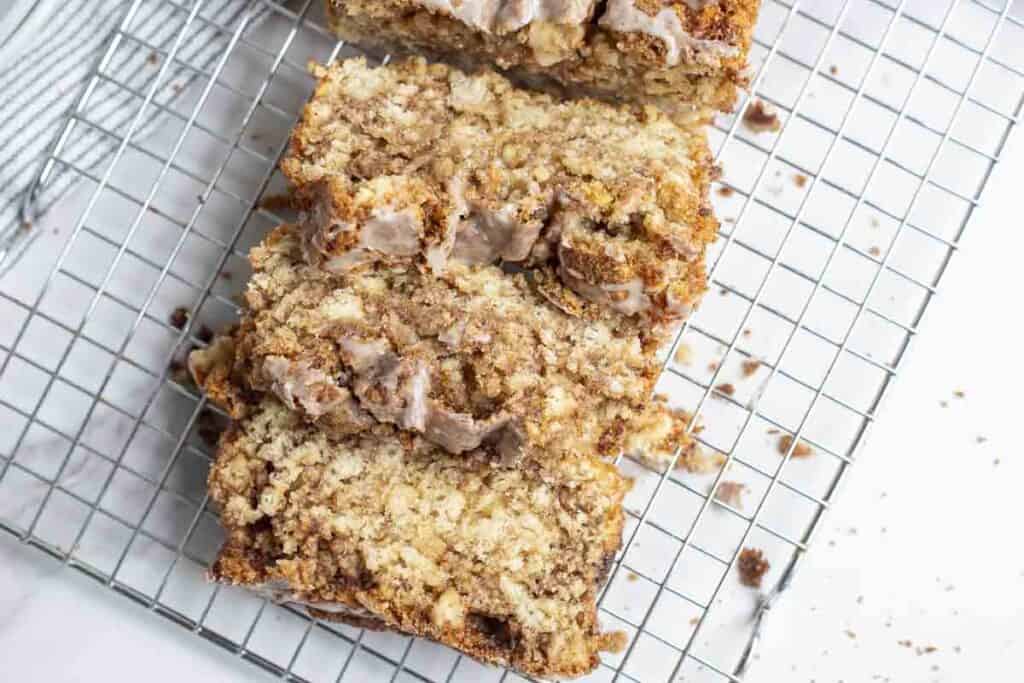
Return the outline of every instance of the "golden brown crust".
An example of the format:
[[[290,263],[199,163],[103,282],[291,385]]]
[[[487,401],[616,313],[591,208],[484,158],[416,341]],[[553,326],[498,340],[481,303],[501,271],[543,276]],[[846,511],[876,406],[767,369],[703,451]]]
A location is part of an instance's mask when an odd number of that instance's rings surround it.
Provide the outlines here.
[[[587,673],[597,665],[599,651],[622,647],[624,634],[600,632],[595,598],[621,540],[623,517],[621,502],[630,485],[612,466],[589,457],[571,457],[514,468],[497,467],[485,458],[449,455],[422,441],[385,428],[333,443],[274,400],[249,406],[248,416],[224,435],[209,481],[210,496],[219,506],[228,538],[211,572],[216,579],[261,590],[287,592],[286,600],[309,605],[317,615],[429,637],[485,661],[511,666],[533,676],[573,677]]]
[[[712,110],[728,111],[734,106],[737,88],[746,85],[746,61],[761,0],[713,0],[695,8],[688,1],[666,2],[659,0],[612,0],[608,3],[593,3],[584,21],[535,21],[511,27],[480,27],[441,9],[427,7],[419,0],[327,0],[329,23],[339,37],[381,52],[422,53],[468,67],[493,65],[534,86],[553,88],[574,96],[582,95],[655,105],[680,118],[707,118]],[[676,15],[671,22],[663,16],[658,26],[644,22],[640,13],[652,17],[664,12]],[[626,22],[613,20],[617,12],[628,11]],[[664,25],[673,23],[666,37]]]
[[[490,72],[473,75],[415,59],[374,69],[357,59],[314,71],[321,78],[295,132],[281,169],[310,209],[306,227],[307,256],[313,264],[341,273],[379,260],[389,263],[417,260],[439,273],[453,261],[469,263],[511,262],[533,268],[549,268],[578,296],[626,315],[640,314],[653,320],[676,319],[689,313],[705,289],[704,254],[717,229],[707,192],[716,172],[703,130],[698,127],[678,127],[655,110],[614,107],[589,100],[559,102],[550,97],[513,88],[508,81]]]

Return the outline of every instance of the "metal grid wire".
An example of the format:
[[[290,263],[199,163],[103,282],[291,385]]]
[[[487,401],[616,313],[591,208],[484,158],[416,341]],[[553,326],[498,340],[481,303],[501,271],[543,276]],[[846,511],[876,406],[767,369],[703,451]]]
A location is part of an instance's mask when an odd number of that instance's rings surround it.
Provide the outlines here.
[[[753,93],[779,110],[781,131],[754,136],[734,116],[718,121],[710,136],[726,176],[714,195],[723,230],[708,260],[714,290],[667,350],[659,390],[697,415],[691,428],[707,450],[727,454],[727,464],[714,476],[652,471],[628,459],[619,465],[638,480],[627,501],[629,517],[623,546],[601,598],[601,620],[631,636],[625,653],[607,657],[588,681],[741,681],[769,608],[789,584],[877,414],[1020,111],[1024,94],[1024,22],[1009,1],[765,0],[753,56]],[[0,528],[129,598],[284,679],[317,681],[406,680],[440,681],[519,680],[518,675],[481,665],[433,643],[310,620],[304,612],[203,580],[222,538],[203,486],[211,455],[208,433],[222,417],[179,374],[183,354],[237,314],[235,298],[246,282],[246,250],[280,219],[260,201],[284,188],[275,165],[312,83],[304,63],[350,55],[323,27],[316,0],[287,5],[254,3],[252,13],[227,26],[208,16],[204,0],[133,0],[43,167],[39,183],[70,173],[81,186],[63,209],[70,232],[44,238],[0,283],[0,348]],[[107,136],[118,151],[99,167],[84,167],[63,152],[77,129]],[[212,27],[231,37],[216,63],[196,65],[179,57],[191,34]],[[772,563],[763,594],[739,585],[733,571],[743,547],[758,547]],[[117,132],[90,115],[90,101],[128,96],[132,123]],[[111,66],[134,51],[157,55],[145,87],[133,87]],[[168,42],[152,45],[140,36],[155,7],[173,7],[176,29]],[[725,480],[745,484],[745,502],[719,502],[713,494]],[[192,85],[163,105],[154,96],[183,70]],[[168,320],[180,305],[193,312],[181,330]],[[793,459],[800,442],[813,447],[814,457]],[[158,113],[158,130],[141,130]],[[794,436],[782,455],[777,440]]]

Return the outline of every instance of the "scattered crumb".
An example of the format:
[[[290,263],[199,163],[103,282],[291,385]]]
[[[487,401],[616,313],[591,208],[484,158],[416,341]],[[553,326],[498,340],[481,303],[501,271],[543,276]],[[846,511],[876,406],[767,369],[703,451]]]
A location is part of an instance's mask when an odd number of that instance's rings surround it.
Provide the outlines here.
[[[693,448],[683,453],[677,462],[677,469],[681,469],[693,474],[708,474],[716,472],[721,469],[727,459],[725,455],[715,450],[706,450],[695,443]]]
[[[197,418],[197,427],[196,432],[202,440],[211,450],[217,447],[220,437],[225,427],[214,412],[205,408]]]
[[[638,580],[638,575],[632,572],[629,572],[626,577],[628,582],[634,582]]]
[[[781,123],[777,114],[763,100],[756,100],[749,104],[743,113],[743,122],[749,131],[756,133],[771,132],[775,132],[779,131],[781,127]]]
[[[954,645],[952,649],[953,649],[954,652],[958,654],[962,652],[962,648],[958,645]]]
[[[877,246],[873,246],[868,249],[868,253],[872,256],[877,258],[877,257],[881,256],[881,248]]]
[[[172,380],[181,386],[188,387],[193,384],[191,376],[184,363],[178,360],[172,360],[168,366],[169,374]]]
[[[233,278],[233,274],[229,271],[222,271],[218,274],[220,278],[227,281],[231,281]]]
[[[811,456],[814,452],[812,448],[803,441],[799,441],[793,449],[792,457],[797,458],[803,458]],[[785,456],[789,451],[793,443],[793,439],[792,435],[785,434],[780,437],[778,441],[777,448],[779,454]]]
[[[948,401],[944,400],[940,400],[939,403],[940,407],[945,408],[947,408],[949,404],[948,405]]]
[[[185,307],[177,307],[170,315],[168,321],[171,326],[178,330],[184,329],[190,317],[190,312]]]
[[[848,637],[853,640],[857,639],[857,634],[851,630],[848,629],[844,631],[847,636]]]
[[[730,383],[724,383],[715,387],[715,390],[722,394],[732,397],[735,393],[735,387]]]
[[[149,54],[146,60],[147,64],[153,65],[158,64],[159,60],[158,54],[154,51]]]
[[[975,439],[976,443],[980,444],[984,444],[988,441],[987,437],[982,435],[978,435]]]
[[[837,66],[832,64],[829,68],[829,73],[834,76],[838,74],[839,71]]]
[[[741,334],[745,337],[750,337],[752,334],[752,330],[749,328],[745,328]]]
[[[211,328],[204,324],[205,325],[201,325],[196,333],[196,338],[205,344],[209,344],[213,340],[214,334]]]
[[[699,617],[692,617],[689,622],[690,625],[695,625],[700,622],[699,621]]]
[[[859,595],[856,600],[857,604],[863,604],[864,600],[864,599],[863,595]]]
[[[172,86],[172,90],[175,94],[179,94],[183,88],[182,84],[174,83]]]
[[[898,642],[898,646],[899,645],[906,648],[911,648],[913,645],[912,641],[908,640],[901,640],[899,641]]]
[[[754,359],[750,359],[742,362],[742,372],[743,376],[748,378],[756,374],[761,365],[761,361]]]
[[[962,390],[955,390],[953,393],[954,397],[961,399],[964,399],[966,395],[964,391]]]
[[[260,208],[270,211],[276,211],[296,208],[295,203],[292,196],[288,194],[273,194],[262,197],[259,203]]]
[[[937,647],[929,645],[930,646],[920,647],[916,648],[916,654],[920,656],[920,655],[925,654],[930,654],[935,652],[939,649]]]
[[[722,287],[719,292],[721,296],[725,296],[729,295],[729,291],[726,287]]]
[[[775,428],[771,428],[766,431],[766,434],[771,435],[775,435],[780,433],[780,430]]]
[[[733,196],[735,192],[733,188],[724,185],[719,187],[717,191],[718,195],[727,198]]]
[[[998,458],[995,458],[993,462],[993,466],[998,466],[1001,462],[1002,461]]]
[[[714,496],[715,501],[725,504],[737,509],[742,509],[742,496],[747,492],[748,488],[745,484],[739,482],[729,481],[722,481],[719,485]]]
[[[876,228],[880,227],[880,222],[877,217],[873,216],[870,220],[870,224],[872,228]]]
[[[745,548],[741,551],[737,565],[740,581],[743,585],[754,588],[761,588],[763,577],[770,567],[769,562],[764,558],[763,553],[760,549],[749,548]]]
[[[693,355],[692,350],[686,343],[682,342],[678,346],[674,357],[674,361],[679,364],[688,366],[691,364]]]
[[[30,221],[22,221],[19,226],[19,230],[23,232],[29,232],[32,228],[34,224]]]
[[[709,363],[708,368],[709,372],[714,372],[718,369],[719,365],[718,363],[713,361],[714,362]]]
[[[724,223],[733,224],[737,221],[735,217],[726,217],[722,219]]]
[[[807,185],[808,178],[805,174],[798,173],[793,176],[794,183],[797,188],[803,188]]]

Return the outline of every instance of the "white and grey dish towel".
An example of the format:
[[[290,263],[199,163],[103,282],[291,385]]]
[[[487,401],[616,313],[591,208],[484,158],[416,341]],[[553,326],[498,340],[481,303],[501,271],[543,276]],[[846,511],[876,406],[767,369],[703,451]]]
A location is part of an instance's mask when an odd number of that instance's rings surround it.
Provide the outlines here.
[[[69,171],[64,161],[83,172],[98,168],[115,152],[121,136],[138,110],[135,93],[146,93],[193,8],[199,9],[195,19],[190,22],[175,57],[154,95],[155,107],[151,107],[137,134],[143,135],[160,123],[160,105],[168,104],[181,94],[196,72],[212,66],[230,38],[230,29],[249,11],[251,27],[256,25],[267,10],[260,0],[16,0],[5,8],[0,7],[0,148],[0,274],[33,239],[32,222],[69,191],[81,174]],[[126,21],[127,28],[101,71],[112,80],[99,79],[84,106],[88,122],[102,122],[99,127],[80,121],[73,127],[61,150],[60,159],[27,203],[25,199],[68,117],[81,102],[81,96],[115,35]]]

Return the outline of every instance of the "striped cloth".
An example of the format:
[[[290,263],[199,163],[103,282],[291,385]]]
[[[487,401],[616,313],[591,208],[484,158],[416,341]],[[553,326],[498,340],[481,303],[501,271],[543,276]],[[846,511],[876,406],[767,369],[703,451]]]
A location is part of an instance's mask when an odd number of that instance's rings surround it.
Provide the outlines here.
[[[260,0],[16,0],[0,20],[0,130],[0,274],[33,239],[32,222],[68,192],[81,176],[59,163],[26,204],[25,197],[70,112],[78,106],[83,90],[119,28],[123,28],[119,43],[101,72],[113,80],[100,79],[82,109],[81,118],[98,125],[75,124],[59,156],[82,171],[102,171],[135,116],[143,97],[152,86],[192,9],[199,5],[198,17],[188,25],[175,59],[199,70],[211,68],[230,38],[230,32],[248,11],[254,27],[268,10]],[[154,95],[155,104],[171,105],[195,77],[194,71],[172,61]],[[135,134],[143,137],[163,119],[158,107],[150,106]]]

